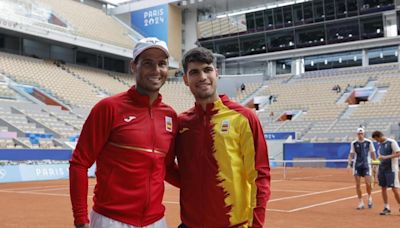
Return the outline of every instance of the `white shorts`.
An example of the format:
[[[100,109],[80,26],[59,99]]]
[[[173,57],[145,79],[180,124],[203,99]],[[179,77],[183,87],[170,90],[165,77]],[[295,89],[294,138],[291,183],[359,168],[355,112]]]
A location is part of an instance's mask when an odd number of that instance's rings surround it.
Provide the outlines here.
[[[120,222],[107,217],[100,214],[92,210],[90,214],[90,228],[140,228],[135,226]],[[141,228],[167,228],[165,218],[162,218],[154,223],[147,226]]]

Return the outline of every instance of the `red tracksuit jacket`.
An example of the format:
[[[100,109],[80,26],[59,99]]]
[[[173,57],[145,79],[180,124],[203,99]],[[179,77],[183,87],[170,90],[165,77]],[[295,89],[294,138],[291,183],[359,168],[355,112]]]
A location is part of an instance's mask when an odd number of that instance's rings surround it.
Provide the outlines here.
[[[153,223],[163,217],[165,208],[162,204],[164,190],[165,160],[166,155],[172,145],[177,127],[177,116],[173,109],[161,102],[161,94],[150,108],[149,97],[140,95],[133,86],[127,91],[102,100],[93,108],[84,125],[76,148],[73,153],[70,163],[70,191],[75,224],[88,223],[87,201],[88,187],[87,169],[96,161],[96,173],[97,183],[94,190],[94,203],[93,210],[105,216],[124,223],[136,226],[145,226]]]
[[[177,174],[172,162],[170,163],[166,180],[180,188],[181,221],[190,228],[215,228],[238,227],[262,227],[265,219],[266,204],[270,195],[270,170],[266,143],[260,123],[255,113],[251,110],[231,101],[225,96],[220,96],[220,100],[208,105],[205,112],[199,105],[179,115],[179,130],[175,142],[175,152],[178,160],[179,174]]]

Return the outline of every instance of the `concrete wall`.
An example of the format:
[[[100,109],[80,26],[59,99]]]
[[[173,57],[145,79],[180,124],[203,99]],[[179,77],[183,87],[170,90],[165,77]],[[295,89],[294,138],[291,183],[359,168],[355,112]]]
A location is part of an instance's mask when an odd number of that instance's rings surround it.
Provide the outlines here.
[[[267,140],[267,144],[269,156],[270,159],[281,160],[283,160],[283,145],[285,141],[286,140]]]
[[[115,16],[123,22],[130,27],[131,27],[131,13],[127,12],[129,13],[127,13],[116,15]]]
[[[195,44],[197,40],[197,11],[193,9],[188,9],[183,12],[184,21],[183,30],[184,28],[183,36],[183,40],[184,44],[183,48],[185,52],[197,46]]]
[[[182,42],[181,44],[182,38],[182,25],[181,20],[182,16],[181,9],[173,5],[169,5],[169,8],[168,13],[169,11],[168,20],[168,46],[171,56],[176,59],[175,60],[179,61],[182,57]]]
[[[218,82],[218,92],[221,93],[228,94],[226,95],[235,97],[237,89],[239,89],[241,84],[244,83],[262,83],[263,81],[263,76],[261,75],[220,75],[220,78]]]

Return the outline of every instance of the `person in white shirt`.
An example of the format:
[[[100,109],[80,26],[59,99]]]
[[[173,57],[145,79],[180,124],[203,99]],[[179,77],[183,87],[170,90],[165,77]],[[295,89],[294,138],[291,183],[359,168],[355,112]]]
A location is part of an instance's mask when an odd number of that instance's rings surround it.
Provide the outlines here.
[[[351,143],[351,148],[348,159],[348,167],[353,169],[353,174],[355,178],[356,188],[357,195],[359,200],[359,203],[356,209],[360,210],[365,208],[364,203],[362,196],[361,185],[361,177],[364,177],[366,185],[366,189],[368,196],[368,208],[372,208],[373,204],[371,192],[372,192],[371,178],[372,172],[371,162],[371,158],[376,160],[375,149],[371,140],[365,138],[365,130],[362,128],[357,128],[357,139]]]
[[[382,189],[382,195],[384,203],[384,208],[380,215],[387,215],[391,213],[391,211],[388,203],[387,188],[392,188],[393,193],[396,200],[399,206],[399,212],[400,210],[400,197],[398,189],[400,188],[399,173],[399,165],[400,149],[398,144],[395,140],[385,137],[383,133],[379,131],[375,131],[372,135],[373,139],[380,143],[379,151],[379,159],[381,162],[379,166],[379,170],[378,175],[379,184]]]

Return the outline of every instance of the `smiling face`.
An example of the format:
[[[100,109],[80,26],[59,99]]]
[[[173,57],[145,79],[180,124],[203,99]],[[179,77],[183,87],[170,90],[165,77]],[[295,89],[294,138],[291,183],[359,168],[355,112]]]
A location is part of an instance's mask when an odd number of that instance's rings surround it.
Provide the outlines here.
[[[187,66],[187,70],[184,75],[184,79],[185,83],[190,89],[196,100],[197,101],[207,101],[211,102],[216,100],[218,97],[216,88],[217,86],[218,73],[213,64],[209,64],[200,62],[190,62]]]
[[[363,141],[364,139],[364,133],[360,132],[358,132],[357,135],[357,137],[359,141]]]
[[[150,48],[139,55],[136,60],[131,62],[131,70],[135,76],[136,80],[136,86],[138,91],[144,95],[150,95],[158,92],[167,79],[168,71],[168,59],[165,53],[161,50],[157,48]]]

